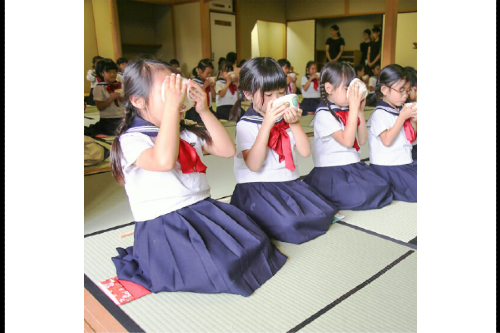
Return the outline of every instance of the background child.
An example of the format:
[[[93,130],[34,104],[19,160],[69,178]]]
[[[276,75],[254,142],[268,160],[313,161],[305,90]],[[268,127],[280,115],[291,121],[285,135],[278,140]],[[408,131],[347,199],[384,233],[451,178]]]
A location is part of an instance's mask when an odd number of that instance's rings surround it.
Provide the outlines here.
[[[412,67],[408,66],[403,69],[405,70],[407,75],[407,79],[410,83],[410,88],[406,102],[407,103],[412,103],[417,102],[417,71]],[[417,144],[414,144],[412,150],[412,159],[415,160],[417,159]],[[416,122],[417,118],[412,119]]]
[[[354,85],[349,90],[349,99],[347,99],[348,86],[355,77],[355,71],[348,63],[330,62],[323,67],[321,74],[321,102],[316,111],[315,117],[312,122],[314,129],[314,139],[312,147],[313,157],[315,168],[305,177],[304,181],[313,187],[340,209],[361,210],[380,208],[389,204],[392,200],[392,194],[388,183],[369,168],[365,163],[360,161],[359,146],[365,144],[367,140],[367,129],[364,114],[365,99],[362,101],[358,86]]]
[[[233,64],[230,62],[225,60],[221,62],[218,76],[218,80],[215,87],[216,97],[216,115],[218,119],[223,119],[228,120],[230,112],[232,107],[236,102],[238,98],[237,89],[237,79],[235,75],[233,76],[227,74],[230,72],[234,72]]]
[[[379,175],[390,183],[395,200],[417,202],[417,161],[412,161],[412,142],[416,139],[417,133],[416,119],[417,115],[417,109],[403,106],[407,99],[410,83],[406,78],[407,74],[403,68],[396,64],[386,66],[381,72],[377,84],[377,95],[382,98],[377,104],[368,122],[369,129],[368,136],[370,151],[370,167]]]
[[[124,70],[128,63],[128,61],[126,58],[122,57],[121,57],[117,59],[116,64],[117,64],[119,68],[117,77],[117,81],[122,82],[123,80],[123,74]]]
[[[372,70],[373,76],[370,77],[368,82],[368,86],[367,86],[369,93],[368,93],[366,105],[369,106],[374,106],[377,104],[378,100],[377,94],[375,93],[377,82],[378,76],[380,72],[381,69],[379,64],[376,64],[372,65]]]
[[[135,220],[134,245],[126,249],[117,248],[119,255],[112,259],[116,267],[118,278],[134,282],[153,292],[168,291],[183,291],[203,293],[231,293],[248,296],[281,268],[286,259],[257,225],[242,212],[233,206],[210,199],[210,188],[207,182],[206,167],[203,163],[203,150],[215,155],[228,158],[234,155],[235,149],[234,144],[226,130],[207,108],[205,92],[195,83],[181,84],[181,76],[173,68],[160,61],[143,59],[131,62],[128,66],[124,78],[126,105],[127,111],[118,131],[119,135],[112,144],[111,163],[113,175],[120,184],[124,184]],[[181,117],[181,106],[188,88],[191,97],[197,101],[196,108],[207,129],[187,124]],[[165,102],[161,98],[163,81]]]
[[[124,115],[124,104],[122,96],[124,96],[119,92],[123,88],[121,83],[116,80],[117,77],[118,67],[112,59],[106,58],[97,62],[96,69],[97,77],[101,80],[95,87],[93,93],[96,106],[99,111],[100,119],[97,123],[85,128],[85,135],[94,136],[98,134],[113,135]]]
[[[296,73],[292,73],[291,70],[291,66],[290,62],[286,59],[279,59],[277,62],[281,67],[286,76],[287,82],[287,94],[295,94],[297,90],[296,84],[297,78]]]
[[[314,113],[320,101],[319,82],[320,78],[317,74],[317,64],[313,61],[309,61],[306,66],[306,75],[302,77],[301,81],[301,85],[302,89],[303,99],[300,106],[305,114],[309,113]]]
[[[176,72],[182,76],[183,76],[183,74],[181,70],[179,61],[176,59],[171,59],[169,62],[170,66],[172,66],[176,71]]]
[[[236,131],[236,141],[237,151],[234,160],[234,170],[237,183],[230,202],[245,212],[264,229],[269,236],[281,241],[299,244],[324,234],[330,227],[337,209],[328,204],[315,190],[300,180],[294,147],[301,156],[307,157],[310,153],[310,143],[299,121],[302,110],[296,111],[282,103],[273,106],[273,100],[286,94],[286,77],[280,65],[273,58],[261,57],[248,60],[243,66],[240,73],[239,99],[232,109],[230,119],[235,119],[240,113],[239,105],[244,97],[251,101],[251,105],[237,124]]]
[[[194,78],[193,81],[199,84],[205,92],[207,96],[206,102],[209,109],[214,115],[215,113],[212,108],[212,102],[215,95],[215,88],[216,80],[207,79],[213,76],[213,72],[214,68],[212,62],[208,59],[202,59],[198,64],[192,71],[192,74]],[[202,119],[196,111],[194,106],[185,113],[185,118],[202,124]]]
[[[95,106],[95,103],[93,97],[93,90],[97,83],[98,83],[97,76],[95,69],[97,62],[98,61],[105,58],[98,55],[93,57],[92,62],[92,67],[87,73],[86,79],[91,82],[91,87],[89,95],[86,100],[87,105],[90,105]]]

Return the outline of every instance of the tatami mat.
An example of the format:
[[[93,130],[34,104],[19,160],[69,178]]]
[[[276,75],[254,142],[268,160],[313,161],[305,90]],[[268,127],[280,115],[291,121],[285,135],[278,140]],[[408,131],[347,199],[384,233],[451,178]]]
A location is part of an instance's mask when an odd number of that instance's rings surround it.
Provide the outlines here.
[[[411,203],[400,201],[394,201],[388,205],[380,209],[376,209],[364,211],[358,211],[342,210],[338,212],[346,217],[342,220],[349,224],[383,235],[405,242],[408,242],[417,236],[417,203]]]
[[[281,270],[250,297],[226,294],[210,295],[178,292],[151,294],[120,307],[146,332],[286,332],[300,324],[357,286],[364,283],[406,253],[409,248],[340,224],[334,224],[326,234],[304,244],[296,245],[277,242],[278,246],[289,258]],[[416,320],[416,297],[404,299],[408,304],[408,310],[401,316],[394,315],[390,319],[392,326],[381,326],[381,308],[394,309],[399,307],[404,296],[411,295],[415,287],[414,280],[408,279],[409,291],[401,284],[387,292],[386,286],[390,285],[390,280],[375,284],[380,279],[390,277],[389,273],[400,265],[402,261],[373,282],[351,295],[349,299],[324,314],[332,317],[319,317],[318,327],[313,326],[314,321],[306,326],[308,332],[342,332],[363,325],[370,333],[381,327],[401,327]],[[84,269],[86,275],[95,283],[117,275],[110,257],[117,255],[114,247],[125,247],[133,244],[133,236],[120,239],[119,235],[133,230],[133,225],[87,237],[84,241],[85,252]],[[405,272],[414,279],[416,272],[416,261],[407,261]],[[372,297],[385,293],[385,297]],[[358,323],[361,318],[365,323]]]

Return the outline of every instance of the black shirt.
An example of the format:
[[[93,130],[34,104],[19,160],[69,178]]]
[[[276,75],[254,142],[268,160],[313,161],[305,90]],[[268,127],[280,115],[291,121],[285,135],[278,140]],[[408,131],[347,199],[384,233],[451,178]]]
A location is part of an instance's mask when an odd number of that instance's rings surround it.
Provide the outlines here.
[[[341,45],[345,45],[344,39],[342,38],[336,39],[328,38],[325,44],[328,45],[329,45],[329,53],[330,57],[332,60],[335,59],[340,52],[340,49]]]
[[[371,43],[371,41],[369,42],[363,42],[360,44],[361,56],[360,64],[363,65],[365,64],[365,60],[367,59],[368,49]]]
[[[370,62],[372,62],[377,56],[380,52],[381,48],[381,40],[377,41],[378,42],[372,41],[370,44]],[[377,63],[380,64],[380,60],[381,60],[380,57]]]

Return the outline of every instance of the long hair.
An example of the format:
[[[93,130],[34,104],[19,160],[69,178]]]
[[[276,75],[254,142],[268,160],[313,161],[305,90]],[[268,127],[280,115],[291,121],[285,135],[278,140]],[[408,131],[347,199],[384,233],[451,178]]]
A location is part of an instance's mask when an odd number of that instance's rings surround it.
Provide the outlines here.
[[[256,58],[253,58],[245,62],[240,71],[238,94],[238,100],[232,108],[230,112],[229,119],[231,121],[236,121],[239,119],[241,111],[241,102],[245,97],[243,91],[249,92],[253,95],[259,91],[261,95],[262,106],[264,102],[264,92],[277,90],[286,88],[287,84],[285,75],[280,65],[273,59],[269,57],[260,57]]]
[[[344,84],[348,86],[353,79],[356,78],[356,72],[349,63],[343,62],[333,61],[335,62],[329,62],[325,64],[321,72],[320,91],[320,97],[323,102],[330,110],[332,114],[337,121],[341,121],[334,111],[329,108],[328,93],[326,92],[325,85],[327,82],[331,84],[334,90]]]
[[[234,70],[233,63],[227,60],[224,60],[220,62],[219,67],[219,71],[217,75],[217,79],[219,79],[221,74],[220,75],[220,71],[227,72],[233,71]]]
[[[381,87],[384,86],[390,87],[400,80],[407,80],[407,73],[402,66],[396,64],[392,64],[383,68],[380,73],[378,77],[376,86],[375,91],[377,95],[377,99],[380,99],[383,95],[381,91]]]
[[[407,79],[410,83],[410,88],[417,87],[417,72],[413,67],[409,66],[403,68],[406,71],[407,75]]]
[[[307,77],[309,74],[309,69],[312,65],[316,65],[318,64],[314,61],[308,61],[306,65],[306,69],[305,72]]]
[[[125,115],[114,133],[116,137],[113,142],[110,153],[110,162],[112,175],[120,185],[124,185],[124,177],[121,162],[123,155],[119,139],[121,135],[129,128],[132,121],[136,116],[142,117],[141,111],[134,106],[130,100],[131,96],[143,97],[145,105],[148,105],[155,74],[160,71],[164,70],[168,70],[174,73],[176,72],[174,68],[162,61],[153,59],[138,59],[129,63],[124,71],[123,79],[125,108]],[[180,126],[189,130],[199,137],[211,144],[211,138],[208,132],[205,128],[194,125],[187,125],[183,119]]]
[[[330,28],[335,30],[336,32],[337,30],[337,34],[340,39],[341,36],[338,25],[335,24],[330,27]]]

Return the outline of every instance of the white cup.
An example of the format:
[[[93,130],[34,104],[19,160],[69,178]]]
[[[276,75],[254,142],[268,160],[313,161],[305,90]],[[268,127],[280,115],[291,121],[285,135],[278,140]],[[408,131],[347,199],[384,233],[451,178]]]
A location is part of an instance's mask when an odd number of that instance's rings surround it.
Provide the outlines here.
[[[118,89],[115,89],[115,92],[119,93],[122,98],[124,96],[124,92],[122,88]]]
[[[296,77],[296,73],[289,73],[288,76],[292,77],[290,78],[295,78]]]
[[[181,112],[184,112],[192,108],[193,107],[195,102],[194,101],[191,97],[189,93],[189,91],[187,91],[186,96],[183,102],[183,107],[181,108]],[[162,101],[165,102],[164,89],[164,87],[165,81],[164,81],[161,88],[161,93]],[[188,80],[189,79],[183,78],[182,79],[182,84],[187,84]]]
[[[316,74],[319,78],[321,76],[321,72],[317,72]]]
[[[208,80],[209,78],[212,82],[216,82],[217,81],[217,77],[215,76],[210,76],[212,77],[207,77]]]
[[[284,96],[283,96],[274,100],[271,105],[271,107],[282,104],[283,103],[288,103],[287,107],[290,107],[296,111],[298,111],[299,105],[299,100],[296,94],[289,94]]]
[[[352,85],[357,84],[359,85],[359,92],[362,93],[361,100],[365,99],[367,97],[368,93],[368,91],[365,83],[357,78],[354,78],[349,85],[347,93],[347,99],[349,99],[349,91]]]
[[[409,107],[413,109],[417,106],[417,103],[415,102],[411,102],[409,103],[405,103],[404,105],[405,107]]]
[[[236,75],[234,71],[230,72],[228,72],[227,75],[233,79],[236,78]]]

